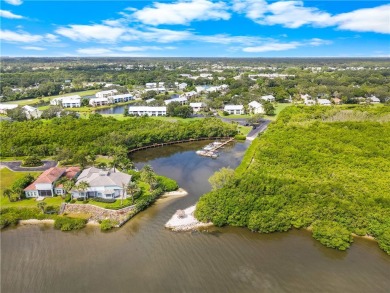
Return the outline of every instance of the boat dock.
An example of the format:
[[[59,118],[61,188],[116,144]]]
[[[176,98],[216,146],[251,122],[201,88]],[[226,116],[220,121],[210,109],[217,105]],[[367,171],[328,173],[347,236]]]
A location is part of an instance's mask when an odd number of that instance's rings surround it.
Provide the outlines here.
[[[228,143],[234,140],[234,138],[229,138],[227,141],[223,142],[215,142],[206,147],[201,150],[198,150],[196,153],[199,155],[207,157],[215,158],[219,157],[218,156],[216,151],[224,146]],[[211,145],[212,147],[209,146]]]

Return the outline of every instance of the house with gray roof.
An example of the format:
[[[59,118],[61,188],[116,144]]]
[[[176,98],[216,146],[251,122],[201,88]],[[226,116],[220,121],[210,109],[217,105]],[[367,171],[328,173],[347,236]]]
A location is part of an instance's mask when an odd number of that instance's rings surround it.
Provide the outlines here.
[[[77,187],[71,192],[72,198],[84,197],[89,198],[93,197],[108,198],[118,198],[124,195],[125,199],[127,196],[126,187],[131,180],[131,175],[126,174],[118,171],[114,169],[106,170],[99,169],[94,167],[86,169],[82,171],[77,180],[76,186],[81,182],[85,182],[89,184],[89,187],[85,191],[77,190]]]

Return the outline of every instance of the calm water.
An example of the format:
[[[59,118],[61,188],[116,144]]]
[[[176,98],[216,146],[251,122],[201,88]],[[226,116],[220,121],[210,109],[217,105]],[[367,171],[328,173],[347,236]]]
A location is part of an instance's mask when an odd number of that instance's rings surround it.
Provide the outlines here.
[[[147,162],[158,172],[176,179],[191,194],[178,199],[163,199],[133,219],[122,228],[108,233],[101,233],[98,228],[90,227],[76,232],[64,233],[45,225],[33,226],[21,226],[1,232],[1,292],[390,292],[390,258],[378,248],[376,242],[358,238],[346,253],[325,248],[312,238],[309,232],[301,231],[263,235],[239,228],[228,228],[216,229],[209,233],[177,233],[164,229],[163,225],[177,209],[185,208],[196,202],[200,195],[210,189],[207,179],[214,171],[224,166],[237,167],[247,146],[241,143],[225,148],[219,158],[215,160],[196,156],[193,152],[206,142],[177,145],[135,153],[134,159],[140,169]]]
[[[95,112],[101,114],[123,114],[126,106],[122,105],[123,106],[115,106],[111,108],[105,109],[96,110]]]

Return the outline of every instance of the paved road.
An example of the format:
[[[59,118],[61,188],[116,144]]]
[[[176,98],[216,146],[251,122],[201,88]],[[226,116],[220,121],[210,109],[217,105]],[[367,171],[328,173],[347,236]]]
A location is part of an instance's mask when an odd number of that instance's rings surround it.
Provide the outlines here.
[[[260,124],[256,129],[252,129],[248,135],[247,136],[247,140],[254,140],[257,136],[260,133],[266,130],[268,126],[271,122],[270,120],[262,120]]]
[[[9,168],[10,170],[15,171],[44,171],[57,165],[57,162],[55,161],[49,161],[43,160],[45,161],[41,161],[45,164],[43,166],[37,167],[21,167],[21,161],[14,161],[2,162],[1,161],[0,166],[5,166]]]

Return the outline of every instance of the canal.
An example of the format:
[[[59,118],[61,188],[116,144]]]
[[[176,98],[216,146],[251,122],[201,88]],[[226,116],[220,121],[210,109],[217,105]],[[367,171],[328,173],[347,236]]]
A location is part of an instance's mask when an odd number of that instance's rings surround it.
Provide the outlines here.
[[[173,178],[189,192],[189,196],[173,199],[162,199],[119,229],[106,233],[101,232],[96,226],[73,232],[60,232],[47,225],[23,226],[6,230],[1,233],[1,292],[387,292],[390,287],[390,257],[380,250],[376,242],[360,238],[355,239],[350,249],[344,252],[326,248],[312,238],[310,232],[293,230],[285,233],[257,234],[243,228],[216,228],[209,232],[171,232],[163,227],[177,209],[183,209],[195,203],[202,194],[210,190],[208,179],[214,172],[222,167],[237,167],[249,143],[235,142],[221,150],[219,158],[213,159],[197,156],[195,151],[209,142],[203,141],[168,146],[134,153],[132,158],[138,168],[149,163],[156,172]]]

